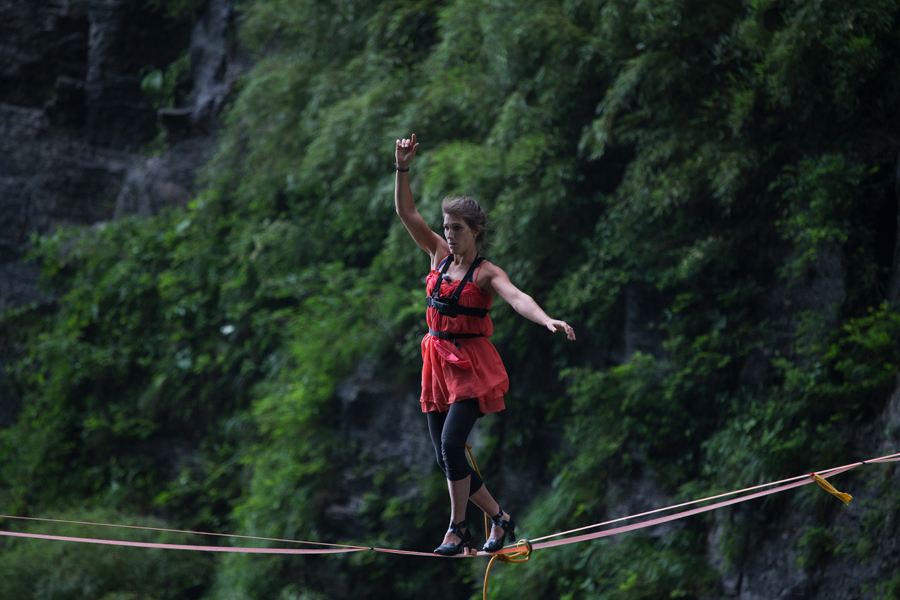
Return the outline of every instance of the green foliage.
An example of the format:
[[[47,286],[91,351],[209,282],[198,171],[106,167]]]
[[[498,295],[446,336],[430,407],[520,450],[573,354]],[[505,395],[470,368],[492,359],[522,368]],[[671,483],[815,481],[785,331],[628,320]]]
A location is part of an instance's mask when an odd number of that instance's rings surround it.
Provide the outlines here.
[[[516,506],[523,530],[540,534],[604,520],[617,493],[638,479],[673,497],[750,485],[846,459],[849,429],[878,415],[900,365],[898,308],[884,300],[895,232],[878,221],[896,217],[891,178],[896,160],[877,134],[898,128],[896,0],[709,3],[684,0],[380,1],[247,0],[241,4],[240,37],[257,61],[236,89],[203,190],[190,206],[148,219],[126,219],[91,230],[71,230],[34,240],[48,286],[59,295],[53,309],[10,312],[3,323],[23,357],[10,371],[22,407],[15,424],[0,433],[0,498],[7,510],[33,513],[83,500],[140,514],[157,510],[182,525],[270,536],[423,547],[439,538],[447,502],[442,481],[381,464],[342,437],[335,390],[362,359],[374,361],[388,384],[414,385],[419,362],[415,333],[422,328],[421,278],[427,267],[391,206],[393,139],[416,132],[422,144],[411,174],[419,211],[435,226],[444,195],[471,193],[489,209],[493,237],[489,257],[551,313],[575,324],[580,342],[567,344],[497,303],[495,340],[513,381],[508,413],[489,428],[491,463],[528,471],[542,492]],[[541,566],[503,566],[491,588],[494,597],[651,598],[716,594],[700,528],[686,528],[546,551]],[[209,598],[311,598],[335,579],[353,595],[412,597],[427,583],[464,593],[480,576],[468,560],[420,568],[378,555],[321,560],[226,557],[201,585]],[[369,482],[351,534],[326,515],[348,472]],[[162,106],[175,101],[188,64],[186,55],[144,82]],[[803,545],[806,567],[844,547],[812,528]],[[171,16],[188,14],[196,3],[154,2]],[[24,550],[9,554],[8,565],[31,563]],[[124,584],[110,584],[109,593],[133,594]]]
[[[877,587],[878,596],[875,596],[880,600],[895,600],[900,597],[900,575],[895,575]]]
[[[797,557],[797,563],[799,567],[811,567],[825,561],[830,556],[834,554],[836,550],[836,546],[834,537],[837,532],[827,527],[812,527],[798,540],[798,546],[801,550],[801,554]]]
[[[140,85],[142,93],[154,99],[154,108],[171,108],[175,106],[184,94],[183,88],[190,75],[190,56],[187,51],[183,51],[178,59],[169,64],[164,70],[157,69],[152,66],[145,67],[140,71],[143,76]]]
[[[95,600],[173,600],[195,596],[209,585],[215,565],[210,553],[139,548],[125,548],[103,545],[9,538],[4,538],[0,555],[0,595],[6,598],[27,598],[37,600]],[[20,531],[38,534],[78,537],[101,537],[105,539],[159,543],[204,545],[210,542],[196,536],[129,529],[103,528],[102,532],[86,526],[42,523],[29,525]],[[108,522],[147,527],[167,527],[166,523],[151,519],[137,518],[111,510],[91,510],[87,511],[71,511],[58,515],[61,519]]]
[[[525,599],[544,598],[562,592],[558,597],[573,600],[602,597],[623,600],[643,600],[655,598],[697,598],[715,592],[718,586],[716,574],[696,551],[698,544],[697,534],[682,529],[653,539],[627,534],[617,541],[602,540],[586,543],[578,550],[567,547],[551,552],[544,551],[533,560],[541,560],[541,568],[518,565],[500,565],[492,571],[489,597],[496,599],[519,598]]]
[[[785,218],[775,223],[784,238],[791,241],[797,255],[791,261],[784,274],[797,279],[815,260],[820,249],[826,245],[841,245],[847,242],[851,233],[852,213],[859,205],[864,197],[863,183],[867,174],[865,165],[848,164],[844,155],[823,155],[814,160],[803,159],[797,167],[786,166],[784,175],[771,184],[771,189],[783,188]]]

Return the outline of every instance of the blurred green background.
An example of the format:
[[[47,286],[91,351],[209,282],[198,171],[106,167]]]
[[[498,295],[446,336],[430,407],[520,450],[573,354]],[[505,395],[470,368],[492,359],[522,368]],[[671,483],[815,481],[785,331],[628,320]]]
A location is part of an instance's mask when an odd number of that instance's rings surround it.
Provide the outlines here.
[[[757,0],[715,3],[685,0],[245,0],[238,5],[239,42],[254,58],[227,106],[217,149],[189,206],[34,238],[52,306],[11,308],[1,323],[20,356],[9,373],[19,403],[14,423],[0,433],[0,508],[4,513],[429,550],[439,543],[449,514],[446,488],[430,453],[424,419],[414,418],[420,362],[416,332],[424,328],[423,278],[429,265],[393,212],[393,140],[416,133],[421,144],[410,175],[419,210],[436,229],[445,194],[472,194],[490,211],[490,258],[552,315],[574,325],[579,341],[569,344],[497,303],[494,340],[512,378],[506,411],[479,424],[478,457],[490,489],[520,522],[520,536],[532,537],[678,501],[869,458],[896,439],[898,425],[884,416],[900,368],[896,185],[900,144],[899,1]],[[833,562],[875,565],[848,585],[866,597],[900,598],[897,558],[877,540],[900,505],[894,470],[871,467],[856,483],[855,527],[837,525],[843,505],[815,489],[667,528],[540,552],[529,564],[494,567],[491,598],[713,598],[729,596],[728,573],[752,570],[752,556],[771,538],[781,543],[792,569],[813,578]],[[408,598],[479,598],[484,562],[404,558],[366,553],[334,557],[223,556],[3,539],[0,543],[0,597],[69,600]],[[204,538],[4,521],[4,529],[179,543],[217,543]],[[371,421],[340,390],[361,378],[368,382]],[[189,18],[197,2],[157,1],[174,18]],[[399,442],[404,456],[365,441]],[[792,531],[787,542],[766,527]]]

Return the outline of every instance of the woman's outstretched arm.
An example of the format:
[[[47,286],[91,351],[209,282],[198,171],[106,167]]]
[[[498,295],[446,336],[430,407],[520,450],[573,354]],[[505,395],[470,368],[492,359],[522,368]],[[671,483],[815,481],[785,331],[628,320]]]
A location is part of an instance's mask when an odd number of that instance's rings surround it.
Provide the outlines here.
[[[396,174],[395,187],[395,209],[401,220],[412,237],[420,247],[432,256],[432,266],[434,266],[434,261],[439,252],[443,255],[449,252],[446,241],[433,231],[429,227],[416,208],[409,181],[409,173],[398,170]],[[396,140],[396,161],[398,169],[409,169],[416,152],[418,144],[414,133],[410,139]]]
[[[514,310],[526,318],[546,327],[552,332],[564,331],[569,340],[576,340],[573,328],[563,321],[550,318],[531,297],[520,290],[511,282],[504,271],[491,263],[486,263],[479,280],[479,286],[490,292],[491,290],[511,305]]]

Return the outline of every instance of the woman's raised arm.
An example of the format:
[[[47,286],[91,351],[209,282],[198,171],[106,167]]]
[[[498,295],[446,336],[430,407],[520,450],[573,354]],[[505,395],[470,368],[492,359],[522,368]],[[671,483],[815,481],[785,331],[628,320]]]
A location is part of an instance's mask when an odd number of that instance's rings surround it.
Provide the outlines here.
[[[432,264],[438,253],[445,254],[449,252],[446,241],[431,229],[416,209],[409,181],[409,172],[410,164],[415,155],[418,145],[415,134],[409,139],[397,140],[395,153],[397,169],[395,184],[395,209],[411,236],[420,247],[432,256]]]

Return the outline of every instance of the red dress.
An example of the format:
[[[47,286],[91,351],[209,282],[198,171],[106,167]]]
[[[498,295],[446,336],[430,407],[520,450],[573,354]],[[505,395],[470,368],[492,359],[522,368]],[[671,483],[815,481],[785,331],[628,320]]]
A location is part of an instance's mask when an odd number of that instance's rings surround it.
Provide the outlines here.
[[[453,340],[442,340],[426,334],[421,345],[423,361],[421,406],[423,412],[448,411],[450,403],[477,397],[481,413],[499,412],[505,408],[503,397],[508,392],[509,382],[504,365],[494,346],[488,339],[493,334],[493,325],[489,315],[483,318],[464,315],[450,318],[430,308],[425,311],[429,328],[436,331],[463,334],[481,334],[485,337],[469,338],[458,340],[460,348],[456,347]],[[477,271],[472,281],[467,282],[460,295],[459,305],[474,308],[490,308],[493,300],[489,294],[477,286]],[[440,273],[432,268],[426,280],[426,294],[431,295],[436,281],[440,280]],[[442,281],[441,296],[450,296],[459,284],[458,280],[454,282]]]

